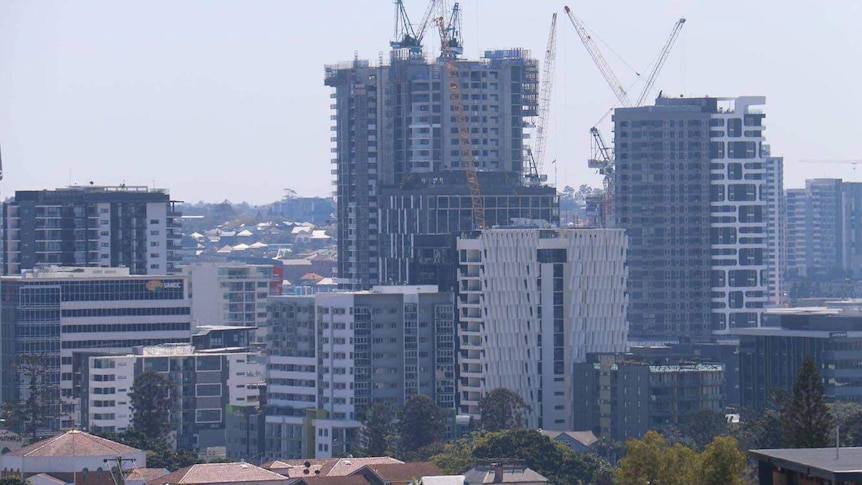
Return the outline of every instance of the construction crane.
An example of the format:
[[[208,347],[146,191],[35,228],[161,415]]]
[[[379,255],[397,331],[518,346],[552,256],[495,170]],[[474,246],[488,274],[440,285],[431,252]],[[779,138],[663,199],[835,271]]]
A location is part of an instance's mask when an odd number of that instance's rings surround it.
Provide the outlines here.
[[[456,55],[445,19],[440,17],[435,20],[439,29],[442,49],[441,56],[446,74],[446,79],[449,89],[450,107],[455,117],[458,135],[458,146],[461,160],[464,166],[471,197],[473,221],[476,229],[482,229],[486,228],[484,203],[480,190],[475,163],[473,156],[467,117],[464,110],[456,60]],[[458,8],[457,2],[453,11],[453,19]],[[460,25],[456,31],[460,32]],[[460,19],[460,15],[456,18]]]
[[[645,83],[642,91],[636,102],[636,106],[642,106],[650,92],[676,40],[686,21],[686,18],[680,18],[676,23],[673,28],[670,35],[661,50],[658,58]]]
[[[616,96],[621,105],[627,107],[632,106],[626,90],[622,85],[607,62],[583,24],[574,14],[567,5],[564,9],[582,42],[590,55]]]
[[[556,52],[556,32],[557,12],[553,13],[543,66],[537,119],[536,124],[536,136],[534,148],[528,148],[528,161],[530,168],[528,179],[533,180],[539,180],[542,175],[542,171],[547,143],[547,128],[550,110],[555,68]]]
[[[445,33],[445,38],[441,32],[441,53],[446,49],[450,49],[454,59],[463,54],[462,23],[460,6],[458,2],[455,2],[449,18],[444,27]]]
[[[395,27],[394,39],[390,42],[390,46],[394,49],[408,49],[412,54],[421,55],[422,51],[422,43],[427,27],[438,0],[430,0],[422,19],[415,29],[408,16],[402,0],[396,0]]]

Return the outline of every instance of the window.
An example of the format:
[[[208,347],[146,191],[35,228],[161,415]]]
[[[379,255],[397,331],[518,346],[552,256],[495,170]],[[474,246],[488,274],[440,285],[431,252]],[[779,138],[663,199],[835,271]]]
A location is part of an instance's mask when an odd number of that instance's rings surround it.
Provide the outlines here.
[[[197,409],[196,412],[196,417],[195,421],[198,423],[218,423],[222,421],[222,409]]]
[[[196,384],[196,397],[220,397],[222,392],[222,388],[221,384],[215,383],[213,384]]]

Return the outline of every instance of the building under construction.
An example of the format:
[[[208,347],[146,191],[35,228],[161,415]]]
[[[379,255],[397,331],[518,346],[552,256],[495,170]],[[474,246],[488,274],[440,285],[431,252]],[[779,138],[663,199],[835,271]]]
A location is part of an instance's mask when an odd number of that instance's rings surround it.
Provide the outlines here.
[[[442,56],[430,60],[422,51],[421,41],[431,16],[428,12],[415,31],[404,16],[387,63],[382,60],[376,65],[358,58],[351,62],[325,67],[325,85],[332,87],[334,166],[338,227],[338,276],[344,289],[366,289],[378,283],[454,283],[454,279],[432,269],[454,264],[451,234],[478,228],[510,223],[512,218],[531,218],[559,222],[559,207],[555,188],[525,182],[526,135],[539,111],[539,64],[525,49],[489,50],[478,60],[461,59],[460,12],[457,5],[447,21],[439,20]],[[483,208],[477,221],[477,203]],[[419,269],[425,259],[434,262]],[[478,185],[468,183],[471,175]]]

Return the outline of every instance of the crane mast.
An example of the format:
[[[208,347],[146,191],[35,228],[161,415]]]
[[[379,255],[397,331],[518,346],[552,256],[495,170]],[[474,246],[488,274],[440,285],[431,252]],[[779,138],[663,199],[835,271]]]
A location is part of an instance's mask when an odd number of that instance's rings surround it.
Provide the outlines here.
[[[540,177],[544,161],[547,142],[547,128],[549,117],[555,70],[556,50],[556,31],[557,13],[553,13],[543,66],[539,103],[538,117],[536,125],[536,134],[535,153],[528,154],[533,158],[532,162],[535,166],[535,176]]]
[[[637,100],[636,106],[642,106],[653,86],[676,40],[686,21],[686,18],[680,18],[673,28],[671,33],[663,47],[653,69],[650,73],[640,95]]]
[[[622,106],[626,107],[631,106],[627,93],[591,37],[583,24],[574,14],[567,5],[564,9],[582,42],[587,50],[589,54],[616,96]]]
[[[476,229],[482,229],[486,228],[484,203],[481,194],[475,163],[473,156],[467,117],[464,109],[456,61],[456,53],[452,46],[448,27],[444,18],[440,17],[435,20],[439,29],[442,49],[441,56],[446,74],[446,80],[449,88],[450,106],[456,120],[458,136],[458,146],[461,159],[464,166],[471,197],[474,224]],[[456,13],[453,9],[453,19]]]

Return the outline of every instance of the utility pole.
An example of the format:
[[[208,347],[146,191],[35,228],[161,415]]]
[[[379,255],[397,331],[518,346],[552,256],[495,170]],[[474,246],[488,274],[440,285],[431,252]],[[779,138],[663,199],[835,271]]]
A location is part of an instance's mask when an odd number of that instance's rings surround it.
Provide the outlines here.
[[[114,460],[104,459],[104,463],[112,463],[110,469],[111,476],[114,483],[114,485],[125,485],[125,476],[123,470],[123,463],[134,463],[136,459],[130,458],[124,458],[118,454]],[[115,466],[113,463],[115,461]]]

